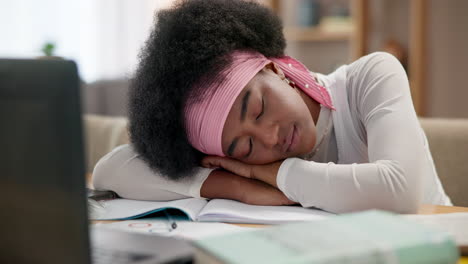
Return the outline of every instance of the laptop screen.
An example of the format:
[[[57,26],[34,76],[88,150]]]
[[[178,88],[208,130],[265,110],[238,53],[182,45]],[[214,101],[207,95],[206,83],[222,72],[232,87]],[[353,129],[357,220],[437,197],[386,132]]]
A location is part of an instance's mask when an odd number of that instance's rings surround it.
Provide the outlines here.
[[[22,60],[0,59],[0,182],[1,188],[0,195],[1,221],[0,263],[90,263],[89,255],[88,229],[85,184],[84,157],[80,105],[79,80],[76,66],[73,62],[64,60]]]

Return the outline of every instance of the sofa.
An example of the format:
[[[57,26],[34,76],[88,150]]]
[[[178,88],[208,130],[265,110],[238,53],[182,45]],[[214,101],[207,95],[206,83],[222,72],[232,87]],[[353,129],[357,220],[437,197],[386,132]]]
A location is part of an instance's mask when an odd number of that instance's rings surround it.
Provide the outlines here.
[[[437,171],[440,179],[446,192],[451,199],[454,205],[459,206],[468,206],[468,119],[423,118],[420,118],[420,122],[426,134]]]
[[[437,171],[446,192],[450,197],[454,205],[463,206],[468,206],[468,119],[450,119],[420,118],[420,122],[426,133]],[[115,147],[129,142],[127,127],[127,119],[124,117],[116,117],[85,114],[83,118],[85,130],[87,162],[87,171],[91,173],[98,160],[104,155],[109,152]]]

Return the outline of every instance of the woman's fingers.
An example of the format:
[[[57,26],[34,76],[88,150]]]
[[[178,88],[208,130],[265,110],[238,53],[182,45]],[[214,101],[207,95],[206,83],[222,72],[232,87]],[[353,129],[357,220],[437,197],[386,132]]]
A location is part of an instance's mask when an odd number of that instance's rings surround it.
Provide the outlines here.
[[[221,164],[220,163],[219,158],[221,157],[213,156],[207,156],[201,160],[203,161],[201,162],[203,167],[210,168],[223,167],[219,165]]]
[[[202,167],[209,168],[213,167],[212,166],[210,162],[210,159],[207,157],[206,157],[202,159],[201,163]]]
[[[214,168],[219,167],[241,176],[249,178],[251,177],[252,165],[246,164],[237,160],[232,159],[230,158],[214,156],[208,156],[202,159],[202,166],[205,167],[210,168]]]

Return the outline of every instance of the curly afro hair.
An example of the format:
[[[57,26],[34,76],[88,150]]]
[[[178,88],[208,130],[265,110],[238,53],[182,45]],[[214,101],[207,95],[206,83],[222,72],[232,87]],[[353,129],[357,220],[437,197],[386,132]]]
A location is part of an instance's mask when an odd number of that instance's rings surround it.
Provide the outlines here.
[[[199,166],[203,154],[189,144],[184,127],[184,107],[189,98],[199,100],[204,94],[203,88],[195,88],[195,83],[206,76],[215,79],[229,62],[227,54],[234,50],[245,49],[255,50],[268,57],[276,57],[284,55],[285,43],[280,19],[269,9],[255,2],[239,0],[185,0],[177,3],[173,8],[157,13],[154,27],[140,54],[140,60],[134,77],[131,81],[129,96],[129,128],[131,141],[136,151],[152,169],[168,178],[176,180],[193,175],[193,169]]]

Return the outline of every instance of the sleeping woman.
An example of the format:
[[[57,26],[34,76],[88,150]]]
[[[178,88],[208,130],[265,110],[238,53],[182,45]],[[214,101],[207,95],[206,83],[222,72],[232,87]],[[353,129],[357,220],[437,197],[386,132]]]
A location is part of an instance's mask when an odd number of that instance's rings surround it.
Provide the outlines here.
[[[129,92],[129,129],[131,144],[118,147],[101,159],[95,167],[93,182],[96,188],[112,190],[124,198],[162,201],[193,197],[231,199],[254,205],[281,205],[298,204],[337,213],[342,213],[369,209],[379,209],[402,213],[415,213],[420,204],[452,205],[445,193],[436,172],[425,134],[419,124],[412,102],[407,75],[398,60],[390,54],[379,52],[365,56],[326,75],[311,71],[297,60],[284,54],[285,44],[280,19],[268,9],[256,3],[239,0],[189,0],[178,2],[173,8],[158,12],[154,27],[140,55],[140,61]]]

